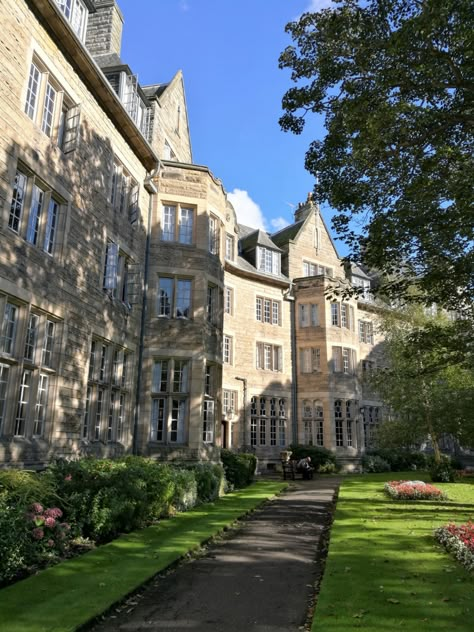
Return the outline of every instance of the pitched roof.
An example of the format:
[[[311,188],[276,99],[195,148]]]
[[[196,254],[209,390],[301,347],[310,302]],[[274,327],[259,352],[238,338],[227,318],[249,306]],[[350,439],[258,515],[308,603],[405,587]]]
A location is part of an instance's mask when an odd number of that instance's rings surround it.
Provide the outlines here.
[[[158,84],[143,86],[143,90],[147,97],[150,98],[154,97],[158,98],[162,95],[169,85],[169,83],[161,83],[163,84]]]
[[[280,248],[273,242],[268,234],[264,231],[260,229],[254,229],[252,232],[248,233],[245,237],[241,237],[240,240],[242,250],[250,250],[258,246],[262,246],[276,251],[281,252]]]
[[[94,60],[101,69],[122,66],[128,66],[121,59],[117,53],[109,53],[105,54],[94,56]]]
[[[306,220],[301,220],[290,225],[271,235],[271,239],[276,245],[280,246],[295,238],[298,233]]]
[[[362,277],[367,279],[371,279],[371,277],[358,265],[354,263],[351,263],[351,274],[353,275]]]
[[[268,281],[275,280],[284,282],[289,283],[290,279],[286,276],[280,272],[278,275],[273,274],[264,272],[259,270],[242,256],[238,256],[235,261],[230,262],[226,260],[226,265],[230,265],[240,270],[252,273],[252,274],[260,277],[264,280]]]

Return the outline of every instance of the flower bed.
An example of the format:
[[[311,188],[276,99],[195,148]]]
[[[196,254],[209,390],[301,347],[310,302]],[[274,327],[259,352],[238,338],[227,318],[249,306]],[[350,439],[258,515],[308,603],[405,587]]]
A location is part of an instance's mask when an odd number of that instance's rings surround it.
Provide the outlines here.
[[[469,571],[474,571],[474,524],[470,521],[465,524],[458,526],[454,524],[450,524],[437,528],[434,533],[434,536],[437,541],[444,546],[446,550],[453,554],[456,559]]]
[[[392,481],[385,483],[384,490],[391,498],[399,500],[443,500],[447,498],[445,494],[441,490],[434,486],[421,481],[415,480],[417,481]]]

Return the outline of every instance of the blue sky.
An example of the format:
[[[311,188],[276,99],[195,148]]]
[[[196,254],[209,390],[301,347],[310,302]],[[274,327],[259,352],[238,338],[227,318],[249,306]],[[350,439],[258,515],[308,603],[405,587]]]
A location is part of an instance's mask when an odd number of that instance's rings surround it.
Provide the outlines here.
[[[324,134],[323,123],[314,116],[308,119],[304,133],[300,136],[282,132],[277,121],[281,114],[281,97],[292,84],[289,71],[278,69],[278,56],[291,41],[283,27],[305,11],[331,5],[330,0],[139,0],[117,0],[125,18],[121,58],[137,73],[142,85],[169,81],[180,68],[183,72],[185,84],[194,163],[207,165],[222,182],[234,205],[241,223],[262,227],[272,232],[293,221],[293,209],[299,202],[304,201],[314,185],[314,180],[304,168],[304,156],[311,140]],[[326,219],[330,220],[330,209],[322,209]]]

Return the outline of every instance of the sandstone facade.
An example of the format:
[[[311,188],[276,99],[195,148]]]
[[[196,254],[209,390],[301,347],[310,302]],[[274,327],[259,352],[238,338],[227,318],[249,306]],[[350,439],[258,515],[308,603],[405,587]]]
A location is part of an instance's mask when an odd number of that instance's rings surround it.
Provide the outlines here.
[[[222,183],[206,167],[193,164],[183,79],[180,71],[168,82],[141,87],[120,54],[123,18],[115,0],[76,0],[70,13],[66,3],[53,0],[4,0],[2,6],[0,133],[0,463],[42,468],[54,455],[75,458],[81,455],[114,456],[134,452],[161,459],[218,460],[220,446],[255,451],[263,465],[277,463],[280,451],[295,442],[326,446],[353,463],[368,446],[382,406],[362,385],[361,376],[378,362],[381,346],[376,331],[378,309],[370,297],[370,280],[359,268],[346,273],[318,209],[310,198],[296,210],[295,224],[273,235],[239,225]],[[328,301],[325,292],[334,283],[354,283],[367,288],[360,301]]]

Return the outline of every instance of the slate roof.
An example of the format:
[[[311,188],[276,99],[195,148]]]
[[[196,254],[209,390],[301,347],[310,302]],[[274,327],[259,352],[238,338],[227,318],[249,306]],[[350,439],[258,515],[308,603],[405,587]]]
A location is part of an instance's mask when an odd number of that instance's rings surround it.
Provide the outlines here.
[[[362,268],[356,264],[352,263],[351,266],[351,274],[357,276],[362,277],[367,279],[371,279],[371,277],[365,272],[364,272]]]
[[[143,86],[143,90],[145,94],[148,98],[156,97],[158,98],[162,95],[169,85],[169,83],[165,83],[161,84],[156,84],[147,86]]]
[[[277,275],[264,272],[259,270],[249,262],[242,256],[238,256],[235,261],[231,262],[226,262],[244,271],[250,272],[261,277],[262,279],[269,280],[276,280],[283,281],[289,283],[290,279],[286,276],[281,273]]]
[[[240,238],[241,246],[242,250],[249,250],[254,249],[257,245],[265,247],[276,251],[281,252],[280,248],[273,242],[268,233],[260,229],[253,229],[252,232],[246,234],[246,236],[242,236],[242,234],[239,230],[241,236]],[[240,224],[239,227],[240,230]]]
[[[119,55],[115,53],[108,54],[104,54],[100,55],[94,57],[94,60],[101,69],[114,67],[121,66],[128,66],[121,59]]]
[[[303,225],[305,220],[301,220],[290,225],[271,235],[271,238],[274,243],[279,246],[285,244],[290,240],[294,239]]]

